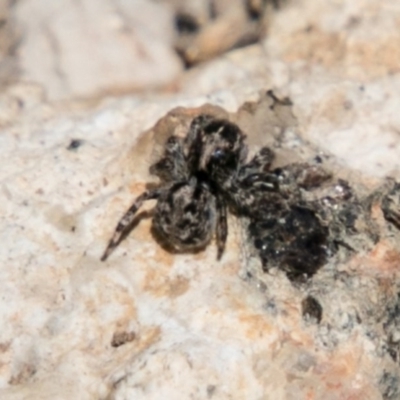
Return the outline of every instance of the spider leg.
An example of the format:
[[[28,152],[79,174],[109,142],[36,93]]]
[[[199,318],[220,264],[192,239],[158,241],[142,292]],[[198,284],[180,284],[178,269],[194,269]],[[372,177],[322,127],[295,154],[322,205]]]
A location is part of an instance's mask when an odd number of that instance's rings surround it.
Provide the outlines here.
[[[277,178],[273,174],[265,173],[255,173],[248,176],[244,179],[240,181],[242,189],[257,189],[263,192],[277,192],[279,189],[279,182]]]
[[[275,154],[271,148],[267,147],[262,147],[254,157],[252,161],[253,165],[257,166],[260,171],[264,171],[268,170],[274,160],[275,156]]]
[[[135,214],[145,201],[153,199],[157,199],[161,193],[161,189],[157,189],[151,190],[145,192],[138,197],[127,211],[123,216],[118,223],[116,227],[113,235],[108,244],[106,249],[101,258],[101,261],[105,261],[113,250],[118,246],[125,234],[127,229],[132,223],[135,217]]]
[[[185,157],[182,146],[181,140],[177,136],[171,135],[167,140],[165,144],[165,148],[163,156],[160,160],[150,166],[150,173],[159,177],[161,180],[166,182],[175,181],[185,180],[188,174]]]
[[[216,231],[217,253],[217,259],[220,260],[223,254],[227,237],[228,232],[227,217],[227,211],[225,203],[221,198],[219,194],[217,197],[217,220]]]
[[[268,147],[262,147],[247,164],[243,165],[240,170],[239,175],[243,177],[259,172],[266,172],[270,167],[275,157],[273,150]]]
[[[266,203],[275,202],[276,196],[281,197],[279,181],[277,177],[270,173],[254,173],[250,174],[250,170],[248,175],[240,176],[233,181],[231,188],[225,195],[229,201],[230,206],[232,206],[234,211],[237,215],[244,216],[253,215],[254,212],[257,212],[261,204]]]

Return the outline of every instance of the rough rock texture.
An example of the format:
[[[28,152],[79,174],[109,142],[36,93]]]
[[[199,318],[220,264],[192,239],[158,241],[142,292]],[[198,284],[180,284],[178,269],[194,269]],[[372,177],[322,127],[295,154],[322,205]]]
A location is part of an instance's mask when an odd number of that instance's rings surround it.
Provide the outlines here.
[[[160,247],[150,233],[150,218],[145,218],[104,264],[99,259],[118,219],[151,179],[147,171],[161,138],[196,112],[193,108],[209,103],[235,113],[245,101],[256,101],[270,88],[279,96],[289,96],[293,103],[294,122],[265,111],[231,114],[243,127],[253,148],[270,142],[271,134],[283,131],[300,158],[307,142],[333,165],[335,172],[370,190],[377,189],[388,175],[400,179],[399,148],[400,144],[398,51],[400,7],[391,1],[288,1],[271,19],[265,41],[200,65],[177,78],[180,67],[162,27],[166,17],[160,14],[154,29],[162,37],[151,42],[165,50],[145,49],[157,59],[150,65],[135,54],[141,43],[138,38],[133,50],[124,28],[109,48],[104,26],[114,27],[108,7],[124,4],[124,18],[139,4],[158,8],[153,2],[73,2],[17,1],[15,13],[19,26],[32,33],[16,50],[23,77],[33,83],[17,83],[2,89],[0,121],[0,217],[2,245],[0,249],[0,398],[5,400],[40,399],[297,399],[358,399],[362,400],[399,399],[400,259],[396,228],[384,227],[383,213],[376,207],[374,218],[387,230],[375,248],[321,269],[307,287],[295,286],[279,273],[248,276],[245,272],[258,265],[248,264],[240,222],[231,219],[227,249],[221,262],[217,262],[214,244],[198,254],[170,254]],[[91,103],[77,102],[51,103],[46,98],[68,98],[136,88],[135,76],[140,76],[139,82],[153,87],[170,81],[174,93],[109,97]],[[129,72],[121,72],[113,63],[105,76],[97,73],[97,61],[114,63],[122,53],[128,58]],[[99,18],[105,25],[91,28],[99,47],[93,47],[81,28]],[[175,123],[155,123],[177,106],[188,108],[175,113]],[[39,3],[46,5],[39,18],[29,18]],[[142,26],[131,16],[136,39]],[[67,90],[59,72],[70,74]],[[388,214],[399,199],[389,197]],[[74,46],[62,40],[70,35],[74,38]],[[60,38],[55,48],[47,38]],[[119,75],[133,81],[121,83]],[[87,12],[77,11],[84,4]]]
[[[175,47],[186,64],[190,65],[207,60],[229,50],[256,42],[265,35],[268,17],[272,13],[274,8],[279,6],[280,1],[224,0],[188,1],[182,0],[164,0],[168,4],[172,4],[174,9],[176,33]]]
[[[64,99],[70,97],[94,97],[106,93],[122,93],[165,85],[178,76],[182,66],[172,47],[173,31],[172,14],[168,8],[159,3],[144,0],[128,1],[96,0],[81,0],[77,1],[63,0],[55,2],[40,0],[16,2],[13,12],[16,23],[22,30],[21,42],[18,47],[17,53],[22,79],[40,82],[46,89],[49,97],[53,99]]]
[[[18,30],[14,23],[13,23],[11,10],[12,0],[1,0],[0,3],[0,87],[15,79],[18,74],[18,64],[15,58],[15,50],[19,37]]]

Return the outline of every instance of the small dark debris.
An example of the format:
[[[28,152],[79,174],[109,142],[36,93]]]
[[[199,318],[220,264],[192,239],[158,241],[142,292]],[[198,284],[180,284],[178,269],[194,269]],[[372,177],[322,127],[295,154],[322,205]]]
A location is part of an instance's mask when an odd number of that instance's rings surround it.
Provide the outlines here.
[[[385,311],[385,319],[383,323],[383,328],[386,334],[387,338],[387,342],[386,344],[388,353],[394,361],[398,361],[398,356],[400,352],[400,342],[398,339],[398,333],[400,330],[400,292],[398,292],[394,303],[388,305]]]
[[[196,19],[192,16],[186,13],[178,13],[175,17],[175,29],[181,34],[193,34],[199,31],[199,25]]]
[[[83,145],[84,141],[80,139],[72,139],[67,148],[67,150],[71,151],[76,150],[82,145]]]
[[[386,371],[385,371],[382,376],[381,381],[380,379],[379,385],[381,389],[382,395],[384,400],[394,400],[399,399],[400,391],[399,393],[400,384],[399,377],[393,374]]]
[[[132,342],[136,337],[136,333],[134,332],[115,332],[112,339],[111,344],[112,347],[119,347],[129,342]]]
[[[389,343],[385,348],[387,352],[393,361],[396,362],[398,361],[398,353],[395,347],[391,345],[393,343]]]
[[[278,312],[278,308],[276,304],[273,300],[269,300],[264,306],[263,308],[271,315],[273,316],[277,316]]]
[[[251,20],[259,20],[262,16],[264,11],[262,6],[260,6],[259,2],[249,1],[247,1],[246,4],[246,9],[247,13]]]
[[[216,386],[214,385],[208,385],[207,388],[207,392],[208,398],[212,398],[216,390]]]
[[[390,191],[383,197],[382,202],[382,209],[384,216],[387,221],[391,223],[398,229],[400,229],[400,184],[396,183]]]
[[[302,312],[303,318],[304,318],[308,320],[312,319],[316,321],[319,324],[322,318],[323,310],[321,304],[314,297],[309,295],[302,301]]]
[[[323,162],[323,160],[321,156],[317,155],[314,159],[315,162],[319,164],[322,164]]]
[[[209,1],[208,6],[208,13],[210,21],[213,21],[217,19],[219,14],[216,6],[216,2],[214,1]]]
[[[274,94],[273,90],[269,90],[265,93],[273,100],[273,105],[269,107],[272,111],[278,103],[278,105],[287,106],[292,106],[293,104],[291,100],[287,97],[280,99]]]

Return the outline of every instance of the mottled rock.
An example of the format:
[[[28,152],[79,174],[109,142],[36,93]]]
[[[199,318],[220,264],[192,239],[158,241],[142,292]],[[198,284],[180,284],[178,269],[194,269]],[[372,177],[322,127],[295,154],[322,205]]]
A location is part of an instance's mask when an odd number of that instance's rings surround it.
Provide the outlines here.
[[[52,4],[42,0],[16,2],[13,13],[15,21],[22,31],[17,54],[22,79],[40,83],[46,90],[50,99],[63,99],[73,97],[92,97],[113,93],[125,93],[130,91],[162,86],[170,83],[181,72],[182,66],[172,46],[173,34],[172,14],[164,4],[141,0],[131,2],[106,0],[97,1],[83,0],[76,1],[64,0]]]
[[[174,82],[177,93],[104,98],[95,103],[48,103],[45,92],[52,98],[96,95],[116,88],[135,89],[136,43],[131,49],[130,40],[139,32],[146,15],[129,17],[129,12],[143,2],[123,6],[124,17],[132,21],[133,36],[114,21],[111,3],[87,2],[45,4],[45,14],[36,14],[40,1],[16,2],[16,19],[32,36],[25,36],[18,51],[23,77],[37,83],[17,83],[2,91],[0,121],[0,220],[2,245],[0,249],[0,323],[0,397],[6,400],[37,399],[188,399],[354,399],[371,400],[399,398],[399,268],[400,262],[397,195],[389,192],[384,208],[380,206],[384,176],[399,178],[398,64],[398,5],[378,1],[288,2],[271,20],[266,41],[196,67]],[[243,232],[234,220],[229,221],[230,233],[224,258],[217,263],[215,245],[198,254],[171,254],[158,245],[151,234],[149,219],[145,217],[104,264],[99,260],[118,219],[151,180],[148,168],[159,146],[174,127],[182,130],[205,102],[220,107],[247,132],[251,151],[283,138],[278,164],[299,161],[315,154],[334,174],[355,185],[362,199],[370,193],[371,218],[379,229],[378,242],[360,240],[360,251],[347,253],[319,269],[309,282],[293,285],[279,269],[265,274],[243,244]],[[120,55],[110,56],[107,30],[116,32],[120,45],[112,49],[127,54],[128,65],[117,79],[110,73],[97,75],[97,61],[89,36],[97,34],[96,44],[107,47],[99,59],[119,66]],[[156,61],[154,69],[144,62],[151,76],[160,76],[160,85],[170,80],[181,67],[169,67],[164,76],[156,68],[166,68],[160,60],[177,60],[168,46],[160,59],[146,48]],[[274,108],[273,102],[255,103],[271,88],[279,98],[289,97],[293,103],[292,114]],[[57,38],[66,58],[56,58],[48,38]],[[72,80],[65,86],[56,69],[63,65]],[[169,38],[158,21],[155,31],[167,38],[153,43],[164,46]],[[143,84],[151,82],[138,73]],[[156,123],[173,109],[168,118]]]

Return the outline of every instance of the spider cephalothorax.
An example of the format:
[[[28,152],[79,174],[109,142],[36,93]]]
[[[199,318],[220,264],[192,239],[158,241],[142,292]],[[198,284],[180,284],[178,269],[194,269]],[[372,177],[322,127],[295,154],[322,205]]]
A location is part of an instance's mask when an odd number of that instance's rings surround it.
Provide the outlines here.
[[[226,120],[220,119],[213,119],[208,116],[201,115],[193,120],[191,130],[194,134],[188,136],[188,141],[189,159],[191,160],[193,172],[204,173],[211,182],[216,185],[219,190],[229,189],[236,178],[239,167],[244,163],[247,155],[247,147],[245,144],[245,136],[238,126]]]

